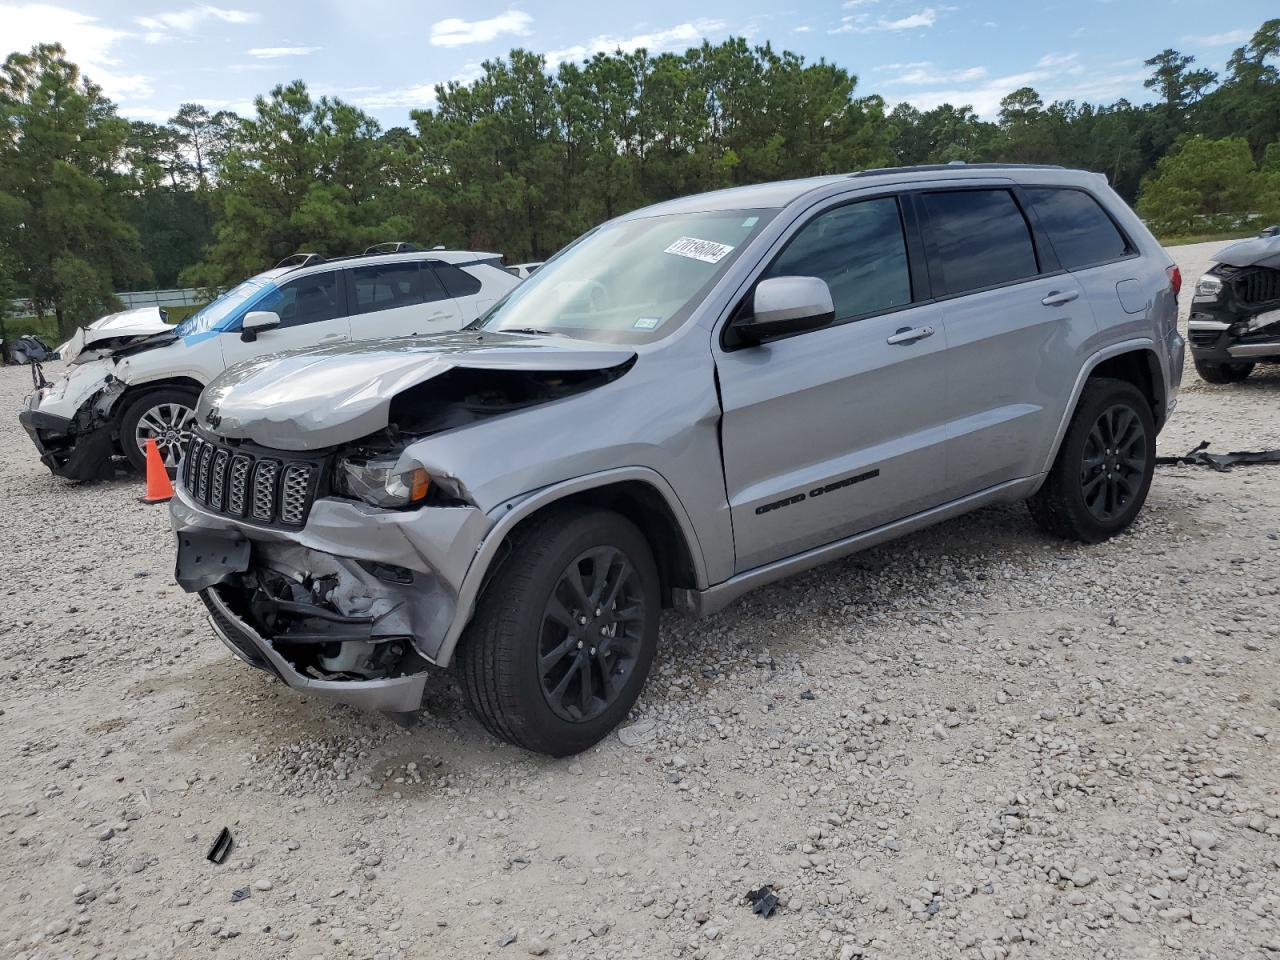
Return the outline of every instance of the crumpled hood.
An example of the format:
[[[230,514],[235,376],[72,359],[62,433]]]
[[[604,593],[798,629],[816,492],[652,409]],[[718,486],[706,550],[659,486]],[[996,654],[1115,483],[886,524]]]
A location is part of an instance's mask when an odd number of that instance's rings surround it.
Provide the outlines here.
[[[475,370],[578,371],[604,370],[629,362],[636,354],[626,346],[602,345],[567,338],[480,332],[463,332],[433,336],[373,341],[308,348],[260,357],[235,365],[214,380],[201,395],[196,414],[197,424],[223,437],[245,439],[269,448],[296,451],[321,449],[365,437],[386,427],[391,402],[399,393],[458,367]]]
[[[1264,237],[1259,236],[1231,244],[1216,253],[1212,258],[1216,261],[1230,266],[1239,267],[1258,266],[1280,270],[1280,236]]]
[[[106,316],[80,329],[65,343],[59,347],[60,358],[69,363],[94,359],[109,355],[116,350],[157,334],[172,332],[176,328],[166,322],[159,308],[153,306],[124,311]]]

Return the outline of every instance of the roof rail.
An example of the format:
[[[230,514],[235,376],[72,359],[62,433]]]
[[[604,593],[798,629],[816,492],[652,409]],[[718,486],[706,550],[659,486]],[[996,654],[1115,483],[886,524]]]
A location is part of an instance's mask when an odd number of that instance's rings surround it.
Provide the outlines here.
[[[317,253],[306,253],[300,252],[283,259],[276,264],[276,268],[286,268],[290,269],[308,266],[322,262],[326,259]]]
[[[367,256],[396,253],[415,252],[419,250],[418,246],[410,242],[398,241],[389,241],[372,245],[365,249],[362,255]]]
[[[1052,169],[1057,170],[1066,169],[1062,165],[1050,164],[1008,163],[991,162],[975,163],[967,163],[963,161],[952,161],[944,164],[928,164],[878,168],[869,169],[850,174],[850,178],[917,172],[952,171],[959,167],[977,170],[1012,169]]]

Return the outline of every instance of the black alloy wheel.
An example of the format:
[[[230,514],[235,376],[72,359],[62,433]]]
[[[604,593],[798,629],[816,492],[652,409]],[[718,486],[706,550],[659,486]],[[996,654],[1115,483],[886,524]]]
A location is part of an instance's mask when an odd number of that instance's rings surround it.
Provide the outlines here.
[[[540,630],[538,667],[541,689],[549,707],[560,718],[573,723],[593,720],[610,707],[631,675],[642,644],[646,610],[639,574],[627,556],[615,546],[601,546],[582,553],[563,570],[546,603]]]
[[[1080,479],[1083,500],[1090,513],[1100,521],[1110,523],[1127,511],[1142,489],[1147,467],[1147,448],[1146,431],[1136,412],[1125,403],[1109,406],[1097,419],[1087,435],[1081,462]]]

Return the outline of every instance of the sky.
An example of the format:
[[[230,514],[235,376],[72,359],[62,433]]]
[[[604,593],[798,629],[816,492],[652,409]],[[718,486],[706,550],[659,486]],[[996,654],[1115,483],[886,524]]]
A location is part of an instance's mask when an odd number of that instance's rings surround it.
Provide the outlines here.
[[[57,40],[129,118],[163,122],[185,101],[251,114],[253,97],[300,77],[314,94],[338,96],[365,109],[386,127],[409,124],[409,110],[432,106],[436,83],[475,78],[482,62],[518,46],[545,54],[550,65],[617,48],[674,51],[735,36],[838,64],[859,77],[858,94],[879,93],[892,105],[904,100],[924,109],[946,102],[972,105],[982,116],[994,119],[1001,97],[1020,86],[1034,86],[1045,100],[1146,101],[1144,60],[1169,46],[1196,57],[1197,63],[1220,71],[1229,57],[1275,9],[1274,0],[1233,0],[1213,5],[1198,1],[1087,0],[1042,4],[1020,0],[803,0],[648,0],[643,4],[510,0],[417,3],[410,0],[218,0],[218,5],[178,0],[56,0],[48,3],[0,2],[0,55]]]

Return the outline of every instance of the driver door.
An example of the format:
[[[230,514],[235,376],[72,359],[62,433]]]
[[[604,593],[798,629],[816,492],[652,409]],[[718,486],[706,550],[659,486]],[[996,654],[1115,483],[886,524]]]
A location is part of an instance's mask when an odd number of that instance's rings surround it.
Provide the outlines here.
[[[251,307],[251,311],[269,311],[278,313],[282,324],[277,328],[260,332],[255,340],[243,341],[239,326],[220,335],[224,365],[229,366],[242,360],[301,347],[339,343],[350,340],[350,324],[345,311],[344,270],[328,270],[303,276],[281,283],[269,294]]]
[[[898,197],[888,196],[841,204],[818,213],[797,231],[761,276],[818,276],[829,284],[837,319],[827,327],[761,345],[727,349],[717,343],[716,358],[722,401],[722,442],[726,490],[731,511],[738,573],[855,534],[935,506],[945,481],[946,404],[945,335],[940,307],[913,299],[922,279],[913,271]]]

